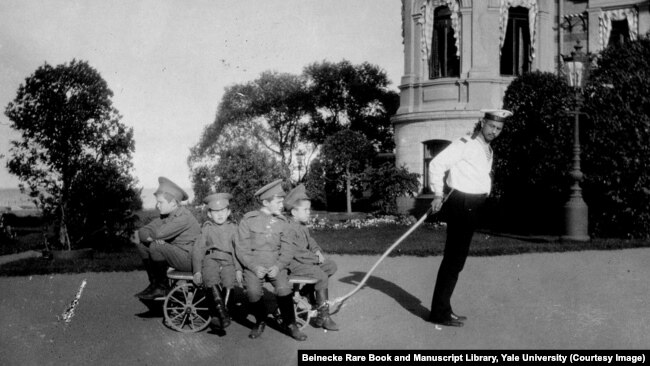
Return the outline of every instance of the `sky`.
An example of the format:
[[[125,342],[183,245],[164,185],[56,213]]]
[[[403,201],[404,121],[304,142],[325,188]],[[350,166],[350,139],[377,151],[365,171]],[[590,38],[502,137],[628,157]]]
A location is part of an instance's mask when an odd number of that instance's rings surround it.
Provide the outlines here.
[[[384,69],[396,90],[403,73],[404,62],[401,26],[401,2],[397,0],[191,0],[1,0],[0,6],[0,156],[0,188],[16,188],[19,182],[6,168],[11,140],[19,138],[4,113],[6,106],[15,98],[19,85],[45,63],[55,66],[77,59],[86,61],[101,74],[114,94],[112,103],[122,116],[122,123],[133,128],[136,147],[133,157],[134,173],[141,187],[156,188],[158,176],[165,176],[183,187],[191,187],[187,158],[191,147],[197,143],[204,128],[213,121],[225,87],[254,80],[267,70],[300,74],[305,66],[314,62],[348,60],[355,64],[367,61]]]

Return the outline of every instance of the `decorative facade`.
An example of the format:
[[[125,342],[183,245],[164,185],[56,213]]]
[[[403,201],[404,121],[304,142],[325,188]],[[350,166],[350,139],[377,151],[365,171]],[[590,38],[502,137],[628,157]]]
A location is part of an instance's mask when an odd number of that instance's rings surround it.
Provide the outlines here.
[[[482,115],[481,110],[501,108],[505,90],[513,79],[523,73],[536,70],[552,72],[559,70],[562,55],[569,55],[579,40],[586,52],[597,53],[612,42],[626,42],[650,31],[650,0],[402,0],[404,56],[404,73],[400,85],[400,107],[393,118],[396,148],[395,153],[396,164],[421,174],[421,189],[414,198],[402,198],[397,202],[401,212],[406,212],[419,205],[427,204],[432,197],[428,187],[428,162],[452,140],[470,132]]]

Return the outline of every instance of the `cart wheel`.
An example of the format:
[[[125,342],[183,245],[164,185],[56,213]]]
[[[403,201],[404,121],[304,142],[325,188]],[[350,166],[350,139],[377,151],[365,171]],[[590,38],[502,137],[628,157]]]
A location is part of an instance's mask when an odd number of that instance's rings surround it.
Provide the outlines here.
[[[301,330],[307,326],[312,318],[316,315],[317,311],[312,309],[311,305],[307,299],[301,296],[295,296],[293,300],[294,300],[294,305],[296,321],[297,324]]]
[[[210,323],[211,318],[207,299],[203,290],[190,283],[182,283],[171,290],[165,299],[163,307],[165,321],[165,325],[180,332],[187,333],[199,332],[207,327]]]

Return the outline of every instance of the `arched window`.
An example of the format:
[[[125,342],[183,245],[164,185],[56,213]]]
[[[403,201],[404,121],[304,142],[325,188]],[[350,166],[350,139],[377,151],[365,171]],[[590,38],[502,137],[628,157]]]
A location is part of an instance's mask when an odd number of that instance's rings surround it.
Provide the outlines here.
[[[448,6],[440,6],[435,9],[431,49],[432,49],[432,54],[429,60],[429,79],[445,77],[458,77],[460,74],[460,61],[457,50],[455,36],[451,16],[452,14]]]
[[[607,45],[621,44],[630,41],[630,34],[628,22],[625,18],[622,20],[613,20],[611,23],[611,31],[609,40]]]
[[[530,71],[531,62],[531,39],[529,23],[529,9],[524,7],[510,7],[508,11],[507,27],[501,51],[500,68],[501,75],[509,75],[516,76],[524,73]]]
[[[633,41],[637,39],[639,29],[638,28],[638,10],[633,7],[631,8],[627,8],[602,11],[599,16],[599,45],[601,50],[610,44],[622,42]]]

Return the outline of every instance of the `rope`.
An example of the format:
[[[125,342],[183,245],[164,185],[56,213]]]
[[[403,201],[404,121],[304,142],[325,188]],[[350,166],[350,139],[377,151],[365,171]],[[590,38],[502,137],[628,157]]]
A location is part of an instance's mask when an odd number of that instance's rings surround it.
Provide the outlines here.
[[[329,302],[330,310],[331,315],[339,310],[342,303],[361,289],[367,281],[372,273],[381,262],[407,237],[424,222],[429,215],[433,213],[432,207],[429,207],[425,214],[385,251],[379,259],[367,273],[359,284],[351,291],[345,295],[337,298]],[[453,191],[453,189],[443,198],[443,204],[445,203]]]

